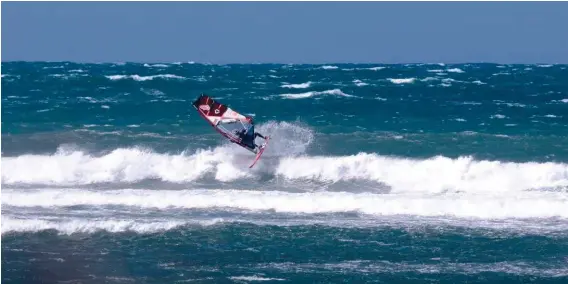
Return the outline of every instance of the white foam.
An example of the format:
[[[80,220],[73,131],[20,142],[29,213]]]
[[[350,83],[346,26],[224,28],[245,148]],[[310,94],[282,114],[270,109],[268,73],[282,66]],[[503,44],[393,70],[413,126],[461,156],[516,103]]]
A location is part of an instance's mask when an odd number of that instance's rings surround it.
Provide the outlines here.
[[[85,100],[91,103],[97,103],[100,102],[95,99],[91,97],[76,97],[79,99]]]
[[[45,67],[41,68],[43,69],[61,69],[65,67],[63,66],[47,66]]]
[[[462,81],[457,80],[450,78],[445,78],[441,80],[443,81],[442,82],[446,83],[450,84],[448,83],[459,82],[464,82]]]
[[[148,64],[144,64],[144,67],[151,67],[164,68],[169,67],[169,65],[163,64],[151,64],[153,65]]]
[[[497,115],[493,115],[491,116],[492,120],[493,118],[502,119],[506,118],[506,116],[501,114],[495,114]]]
[[[377,71],[385,69],[387,67],[372,67],[370,68],[363,68],[365,69],[375,71]]]
[[[77,74],[66,75],[68,74],[50,74],[47,76],[53,77],[67,79],[70,77],[68,76],[74,76]]]
[[[453,69],[449,69],[445,70],[448,72],[455,73],[462,73],[466,72],[459,68],[451,68]]]
[[[332,89],[334,90],[318,91],[313,91],[304,93],[294,94],[281,94],[280,96],[285,98],[292,99],[303,99],[321,95],[332,95],[344,97],[357,97],[349,94],[346,94],[339,89]]]
[[[346,68],[341,70],[346,71],[364,70],[377,71],[382,70],[387,68],[388,67],[378,66],[377,67],[363,68]]]
[[[497,190],[488,190],[480,189],[473,192],[440,194],[436,193],[398,192],[387,194],[319,191],[298,193],[275,191],[218,189],[170,190],[146,190],[134,189],[112,190],[49,189],[42,189],[35,191],[19,192],[15,190],[3,190],[2,205],[6,206],[55,208],[73,206],[130,206],[136,211],[140,209],[211,209],[228,208],[256,212],[268,211],[289,214],[310,214],[356,212],[372,218],[387,216],[409,215],[424,217],[447,217],[489,219],[528,218],[568,218],[568,196],[563,192],[544,192],[540,191],[526,192],[519,190],[510,193]],[[141,222],[128,222],[113,220],[105,220],[98,225],[91,225],[86,219],[80,223],[90,228],[119,227],[115,230],[124,230],[124,226],[132,226]],[[179,220],[165,223],[160,223],[159,227],[180,225]],[[32,222],[34,227],[53,226]],[[12,224],[7,227],[14,227],[18,224]]]
[[[391,83],[398,84],[404,84],[413,83],[415,80],[415,78],[406,78],[398,79],[388,78],[387,81],[388,79]]]
[[[321,69],[330,70],[334,70],[339,68],[336,66],[324,65],[326,66],[322,66]]]
[[[6,217],[2,214],[2,234],[10,232],[34,232],[52,229],[64,234],[83,233],[91,233],[102,230],[110,232],[118,232],[133,231],[139,233],[148,233],[169,230],[182,225],[188,224],[190,222],[174,221],[165,221],[145,222],[129,220],[103,220],[75,219],[60,221],[56,221],[36,219],[25,219]]]
[[[268,278],[255,275],[253,276],[237,276],[229,277],[229,279],[240,281],[283,281],[286,279],[276,278]]]
[[[360,87],[364,86],[367,86],[368,84],[361,81],[361,80],[355,79],[357,80],[353,80],[353,83],[358,86]]]
[[[502,102],[498,102],[495,104],[502,105],[506,105],[510,107],[519,107],[523,108],[527,107],[527,105],[519,103],[514,103]]]
[[[427,77],[425,78],[420,80],[420,81],[425,82],[439,80],[439,78],[433,77]]]
[[[280,87],[285,88],[295,88],[297,89],[308,88],[310,87],[312,82],[310,80],[309,82],[298,84],[285,84]]]
[[[111,80],[117,80],[132,79],[136,81],[143,81],[152,80],[157,78],[164,79],[175,79],[184,80],[188,78],[186,78],[181,76],[170,74],[161,74],[157,75],[148,76],[130,75],[110,75],[104,76]]]

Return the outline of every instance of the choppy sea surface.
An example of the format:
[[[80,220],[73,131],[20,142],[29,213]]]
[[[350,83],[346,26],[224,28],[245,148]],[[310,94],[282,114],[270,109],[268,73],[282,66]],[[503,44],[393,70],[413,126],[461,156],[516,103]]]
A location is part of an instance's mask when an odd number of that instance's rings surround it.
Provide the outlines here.
[[[221,65],[186,63],[124,63],[84,64],[68,62],[3,62],[1,68],[2,139],[1,182],[2,283],[361,283],[568,283],[568,65],[420,64],[393,65],[371,64],[288,65],[279,64]],[[250,170],[253,154],[226,141],[199,116],[190,103],[202,92],[242,113],[254,116],[259,132],[272,138],[261,160]]]

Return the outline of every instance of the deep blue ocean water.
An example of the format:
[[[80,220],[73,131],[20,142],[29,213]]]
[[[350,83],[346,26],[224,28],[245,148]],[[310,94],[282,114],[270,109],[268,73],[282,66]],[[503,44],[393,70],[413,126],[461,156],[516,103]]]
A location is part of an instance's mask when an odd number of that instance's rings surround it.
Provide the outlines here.
[[[568,283],[568,65],[416,64],[398,65],[366,64],[293,65],[275,64],[217,65],[185,63],[140,64],[136,63],[85,64],[66,62],[3,62],[2,67],[2,212],[2,283],[273,283]],[[254,116],[258,131],[272,138],[260,162],[252,169],[247,168],[255,156],[222,138],[200,117],[190,103],[203,92],[242,113]]]

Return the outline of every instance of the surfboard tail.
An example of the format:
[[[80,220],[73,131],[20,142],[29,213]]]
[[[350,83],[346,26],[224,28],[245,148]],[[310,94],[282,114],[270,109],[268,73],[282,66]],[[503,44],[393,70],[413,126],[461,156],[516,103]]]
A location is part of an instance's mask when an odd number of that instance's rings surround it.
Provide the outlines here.
[[[266,139],[267,138],[265,142],[264,142],[262,146],[260,146],[260,149],[255,158],[253,162],[249,167],[250,168],[252,168],[258,161],[262,155],[265,150],[268,143],[270,139],[267,135]]]

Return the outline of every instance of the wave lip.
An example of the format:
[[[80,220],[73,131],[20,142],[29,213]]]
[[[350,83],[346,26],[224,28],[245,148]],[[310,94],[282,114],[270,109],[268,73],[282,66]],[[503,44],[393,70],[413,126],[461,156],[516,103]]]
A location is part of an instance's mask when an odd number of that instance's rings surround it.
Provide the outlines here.
[[[104,76],[107,78],[114,81],[117,80],[131,79],[137,81],[144,81],[153,80],[157,78],[162,79],[173,79],[184,80],[188,78],[184,78],[186,77],[170,74],[163,74],[147,76],[142,76],[138,75],[134,74],[136,75],[110,75]]]
[[[321,95],[331,95],[343,97],[356,97],[356,96],[344,93],[339,89],[331,89],[333,90],[319,91],[312,91],[303,93],[293,94],[281,94],[280,96],[285,98],[292,99],[302,99],[309,98]]]

